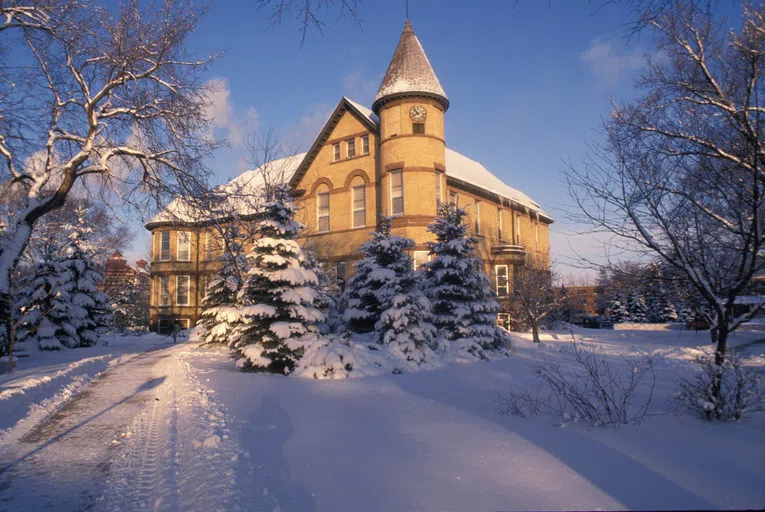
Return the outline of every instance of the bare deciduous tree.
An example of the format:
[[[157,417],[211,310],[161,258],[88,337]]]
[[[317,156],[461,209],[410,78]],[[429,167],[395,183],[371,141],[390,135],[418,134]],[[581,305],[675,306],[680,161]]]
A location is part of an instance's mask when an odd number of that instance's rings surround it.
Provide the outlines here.
[[[258,10],[266,8],[271,10],[270,19],[273,24],[280,24],[286,19],[296,18],[300,23],[302,36],[301,45],[305,43],[308,32],[312,29],[318,30],[322,34],[325,23],[322,19],[322,10],[326,15],[336,9],[338,18],[347,17],[361,27],[361,20],[359,16],[359,6],[363,0],[255,0]]]
[[[34,226],[41,217],[62,206],[76,183],[84,183],[138,206],[161,202],[177,194],[193,194],[205,188],[208,174],[202,160],[216,144],[203,136],[207,123],[205,108],[208,98],[198,80],[199,73],[214,57],[197,60],[188,56],[185,42],[203,14],[188,0],[166,0],[156,5],[123,2],[116,12],[86,0],[3,2],[0,6],[0,46],[14,45],[21,65],[4,67],[0,84],[0,197],[17,196],[21,204],[0,231],[0,318],[10,334],[10,277],[28,243]]]
[[[524,266],[515,267],[515,274],[512,286],[512,309],[515,315],[520,316],[527,324],[531,326],[534,343],[540,342],[539,333],[539,323],[560,306],[564,299],[561,295],[555,293],[554,286],[555,277],[548,261],[539,255],[529,253],[526,257]]]
[[[765,5],[743,8],[743,23],[738,32],[719,26],[707,11],[688,1],[680,1],[647,22],[656,32],[657,51],[637,85],[646,93],[634,102],[613,106],[610,119],[605,124],[606,142],[593,146],[591,157],[582,168],[570,167],[566,172],[570,192],[578,207],[574,220],[591,224],[598,230],[615,236],[623,248],[648,257],[658,257],[683,276],[706,302],[710,313],[712,337],[717,343],[717,364],[723,364],[729,333],[758,313],[758,307],[740,316],[734,316],[734,303],[754,275],[765,269],[763,254],[765,211],[765,177],[763,141],[765,86],[763,79],[763,58],[765,50]]]

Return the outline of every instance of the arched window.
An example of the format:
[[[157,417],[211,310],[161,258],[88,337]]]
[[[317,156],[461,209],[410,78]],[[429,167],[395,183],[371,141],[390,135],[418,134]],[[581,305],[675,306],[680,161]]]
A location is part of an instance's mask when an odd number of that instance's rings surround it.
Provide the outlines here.
[[[316,190],[317,214],[317,224],[318,232],[326,232],[330,230],[330,200],[329,189],[326,184],[320,184]]]
[[[352,207],[352,227],[361,227],[366,225],[366,207],[365,194],[366,184],[363,178],[358,176],[351,181]]]

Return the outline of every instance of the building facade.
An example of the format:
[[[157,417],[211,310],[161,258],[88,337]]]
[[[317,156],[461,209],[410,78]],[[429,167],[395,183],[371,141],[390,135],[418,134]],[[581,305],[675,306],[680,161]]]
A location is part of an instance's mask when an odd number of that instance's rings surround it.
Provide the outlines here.
[[[549,225],[554,221],[533,199],[506,185],[477,162],[446,147],[445,120],[450,103],[408,20],[371,109],[343,97],[307,152],[270,163],[291,186],[300,207],[299,219],[306,228],[303,241],[322,259],[341,284],[353,272],[353,263],[361,257],[359,250],[382,215],[392,216],[392,234],[412,238],[416,243],[412,256],[416,268],[428,261],[426,243],[434,238],[426,229],[434,220],[439,202],[453,202],[466,209],[471,233],[479,238],[478,250],[499,299],[510,295],[514,270],[531,252],[549,260]],[[215,271],[220,251],[213,232],[203,221],[180,220],[163,212],[146,225],[153,237],[151,325],[154,330],[167,330],[176,317],[190,327],[199,317],[204,290]],[[256,169],[237,178],[240,182],[258,174]]]

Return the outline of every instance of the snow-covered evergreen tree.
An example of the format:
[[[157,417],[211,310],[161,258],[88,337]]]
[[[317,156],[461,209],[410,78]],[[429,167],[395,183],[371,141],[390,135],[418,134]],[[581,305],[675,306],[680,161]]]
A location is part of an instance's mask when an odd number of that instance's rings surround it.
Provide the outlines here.
[[[62,267],[55,255],[48,255],[44,260],[34,265],[32,274],[28,276],[18,295],[21,299],[17,305],[20,315],[16,336],[16,343],[36,343],[41,350],[60,350],[62,346],[75,347],[79,345],[76,328],[71,319],[72,304],[70,295],[62,287],[62,278],[66,272]]]
[[[647,314],[647,310],[644,298],[642,296],[633,293],[628,296],[627,307],[631,321],[635,323],[645,323],[648,321]]]
[[[69,232],[68,241],[64,249],[60,263],[63,271],[61,283],[61,287],[71,298],[70,320],[76,330],[77,346],[91,346],[97,343],[99,336],[111,322],[112,311],[108,296],[98,289],[98,283],[103,281],[104,277],[102,272],[98,269],[94,260],[95,248],[87,238],[93,229],[85,223],[85,209],[77,209],[77,215],[78,219],[76,224],[68,226]]]
[[[323,321],[323,315],[315,306],[317,278],[312,271],[304,268],[304,254],[296,239],[301,226],[295,219],[296,207],[286,186],[280,185],[275,187],[272,200],[264,205],[264,216],[255,227],[258,237],[248,255],[249,270],[238,296],[241,307],[237,308],[237,315],[231,318],[234,327],[229,343],[238,358],[237,365],[244,370],[289,374],[294,368],[303,351],[301,343],[307,334],[315,334],[317,330],[316,324]]]
[[[502,348],[505,342],[503,334],[496,324],[496,318],[500,308],[487,276],[482,269],[482,262],[476,255],[477,238],[466,235],[467,227],[463,220],[466,214],[465,210],[453,204],[443,203],[438,207],[438,217],[428,228],[436,237],[436,241],[428,244],[432,257],[426,266],[425,294],[432,301],[433,323],[442,339],[459,344],[460,348],[478,357],[486,358],[484,351]]]
[[[346,326],[350,331],[361,333],[373,331],[387,305],[380,291],[385,284],[395,276],[395,272],[387,267],[397,259],[398,255],[397,250],[392,250],[390,242],[390,218],[382,216],[377,231],[373,233],[372,239],[367,242],[360,248],[363,258],[355,264],[356,273],[348,280],[342,300],[346,305],[343,317]]]
[[[614,324],[619,323],[624,323],[629,322],[631,318],[627,308],[621,296],[617,294],[610,306],[609,311],[611,320]]]
[[[309,270],[313,271],[317,278],[318,284],[316,288],[317,293],[314,305],[324,316],[324,320],[318,324],[319,330],[322,334],[328,334],[336,331],[342,322],[342,318],[338,315],[338,303],[339,291],[337,285],[331,281],[327,273],[325,264],[317,258],[312,250],[308,247],[304,246],[304,267]]]
[[[218,272],[209,284],[202,302],[202,312],[197,323],[202,327],[201,340],[206,343],[216,343],[227,344],[233,329],[232,321],[238,317],[238,307],[242,304],[238,303],[238,294],[242,287],[242,277],[248,270],[248,265],[236,232],[226,233],[229,239],[220,257],[221,266]]]
[[[120,332],[133,331],[147,331],[149,327],[149,312],[151,285],[149,272],[139,268],[135,275],[130,276],[110,286],[107,292],[111,303],[114,328]]]

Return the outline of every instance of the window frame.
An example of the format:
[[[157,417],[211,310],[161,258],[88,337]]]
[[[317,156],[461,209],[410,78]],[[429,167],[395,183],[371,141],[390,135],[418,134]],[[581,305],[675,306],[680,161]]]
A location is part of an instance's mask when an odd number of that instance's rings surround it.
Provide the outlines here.
[[[341,160],[341,151],[340,142],[338,142],[333,144],[333,162],[337,162]]]
[[[204,253],[204,260],[209,261],[213,259],[211,239],[211,234],[210,230],[205,232]]]
[[[412,125],[412,134],[423,135],[425,134],[425,123],[423,122],[413,122]]]
[[[362,177],[358,176],[351,181],[350,192],[351,190],[351,228],[366,227],[366,183]],[[363,202],[362,208],[356,208],[356,194],[360,188]],[[363,212],[363,224],[356,224],[356,212]]]
[[[443,201],[443,188],[441,183],[442,181],[442,173],[438,171],[436,173],[436,205],[439,206]]]
[[[420,254],[425,253],[426,260],[423,266],[428,262],[431,262],[432,256],[428,250],[415,250],[412,255],[413,271],[423,270],[427,270],[424,268],[419,270],[417,263],[417,255]]]
[[[170,261],[171,257],[171,231],[159,231],[159,257],[158,261],[163,262]],[[167,251],[165,254],[163,246],[165,235],[167,238]]]
[[[191,295],[190,290],[191,280],[191,276],[186,274],[180,274],[176,276],[176,284],[175,297],[177,306],[191,306]],[[182,303],[180,300],[180,295],[181,285],[180,287],[181,278],[186,278],[186,301]]]
[[[495,264],[495,293],[499,298],[509,297],[509,272],[508,265],[504,264]],[[504,268],[504,275],[505,283],[502,287],[504,290],[504,295],[500,294],[500,286],[499,282],[500,276],[499,269]]]
[[[400,216],[404,215],[405,210],[404,203],[404,189],[403,170],[399,169],[400,170],[389,171],[389,188],[390,200],[391,216],[393,217]],[[394,179],[394,176],[400,176],[400,195],[395,197],[394,196],[394,187],[393,183]],[[397,213],[394,209],[394,199],[400,199],[401,207],[401,211]]]
[[[192,258],[191,241],[191,231],[176,231],[176,261],[183,262],[190,262]],[[186,244],[188,244],[188,257],[184,259],[181,258],[181,239],[182,235],[186,240]]]
[[[169,284],[169,275],[165,274],[157,276],[158,282],[159,298],[158,296],[159,307],[172,307],[172,293],[170,293]],[[167,301],[163,300],[167,297]],[[163,281],[165,282],[163,287]]]
[[[361,137],[362,144],[361,145],[361,154],[363,155],[367,155],[370,153],[370,149],[369,145],[370,139],[369,135],[365,135]]]
[[[459,207],[459,194],[455,191],[449,191],[449,203]]]
[[[353,158],[358,155],[356,155],[356,149],[355,138],[351,138],[346,140],[346,158],[348,159]]]
[[[329,186],[323,183],[316,188],[316,225],[318,233],[325,233],[330,231],[331,227],[330,219],[331,209],[331,200]],[[326,194],[327,202],[325,215],[322,212],[321,201],[320,197]],[[326,229],[322,229],[321,223],[324,218],[326,218]]]

